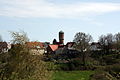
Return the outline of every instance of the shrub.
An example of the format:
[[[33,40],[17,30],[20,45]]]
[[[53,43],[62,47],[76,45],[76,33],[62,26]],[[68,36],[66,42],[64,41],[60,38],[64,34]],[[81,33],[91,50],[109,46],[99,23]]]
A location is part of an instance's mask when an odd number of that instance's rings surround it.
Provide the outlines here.
[[[42,62],[42,57],[40,56],[33,55],[29,54],[29,50],[26,49],[25,46],[21,45],[16,45],[18,46],[13,47],[9,53],[8,53],[10,57],[9,57],[7,62],[6,60],[6,64],[1,70],[0,75],[0,79],[3,80],[49,80],[51,76],[51,72],[49,68],[49,65],[47,64],[43,61]]]
[[[118,54],[113,54],[111,55],[106,55],[103,57],[103,61],[108,65],[110,65],[114,64],[119,63],[119,59],[120,61],[119,56]]]
[[[74,59],[73,59],[69,61],[66,63],[60,63],[56,65],[60,65],[58,66],[59,70],[64,70],[68,71],[77,70],[91,70],[95,69],[96,66],[94,65],[98,63],[94,61],[87,61],[85,66],[81,59],[77,58],[76,58]]]
[[[94,74],[90,76],[90,80],[117,80],[117,79],[111,76],[108,72],[102,71],[97,70]]]
[[[105,71],[109,72],[112,76],[118,78],[116,79],[120,79],[120,64],[113,64],[115,65],[106,66]]]

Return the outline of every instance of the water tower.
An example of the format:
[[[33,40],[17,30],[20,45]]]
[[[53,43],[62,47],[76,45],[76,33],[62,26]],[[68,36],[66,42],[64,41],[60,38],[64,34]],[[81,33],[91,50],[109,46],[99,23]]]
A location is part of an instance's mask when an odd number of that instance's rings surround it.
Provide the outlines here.
[[[59,42],[62,44],[64,44],[64,33],[65,32],[61,31],[59,33]]]

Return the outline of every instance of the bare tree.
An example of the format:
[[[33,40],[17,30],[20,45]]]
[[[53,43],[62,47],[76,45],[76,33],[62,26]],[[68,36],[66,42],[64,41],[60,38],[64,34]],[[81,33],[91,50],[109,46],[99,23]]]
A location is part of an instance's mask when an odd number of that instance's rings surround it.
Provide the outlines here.
[[[3,42],[2,36],[0,34],[0,42]]]
[[[93,39],[91,35],[90,34],[86,34],[82,32],[80,32],[76,33],[76,35],[74,36],[74,40],[72,40],[76,43],[75,47],[76,49],[81,51],[82,52],[86,49],[87,49],[89,45],[89,41],[90,43]]]
[[[86,66],[86,61],[88,61],[88,57],[89,49],[88,51],[89,47],[89,42],[91,42],[93,40],[91,35],[83,33],[84,32],[80,32],[76,33],[76,34],[73,41],[76,43],[74,47],[78,50],[80,51],[82,56],[81,55],[82,59],[83,65]]]
[[[116,33],[118,34],[115,34],[115,39],[118,43],[120,40],[120,33]]]
[[[107,34],[106,39],[106,45],[111,45],[114,41],[114,36],[110,33],[111,34]]]
[[[106,42],[105,44],[106,36],[105,35],[101,35],[99,38],[98,42],[100,42],[101,46],[102,49],[105,54],[106,52]]]
[[[104,35],[102,35],[100,36],[98,41],[99,41],[101,45],[105,45],[106,36]]]
[[[114,41],[114,36],[110,33],[106,35],[102,35],[100,36],[98,41],[99,41],[102,46],[102,48],[104,51],[104,53],[109,53],[112,48]]]
[[[29,40],[28,36],[26,35],[28,34],[23,31],[18,31],[20,32],[10,32],[12,36],[13,40],[12,38],[12,43],[15,44],[26,44],[24,43],[29,41]]]
[[[118,33],[114,35],[115,41],[115,45],[118,51],[120,48],[120,33]]]

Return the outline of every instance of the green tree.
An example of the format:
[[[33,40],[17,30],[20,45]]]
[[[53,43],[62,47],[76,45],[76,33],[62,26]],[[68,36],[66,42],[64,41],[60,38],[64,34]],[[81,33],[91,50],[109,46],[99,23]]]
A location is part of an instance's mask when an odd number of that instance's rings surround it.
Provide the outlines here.
[[[49,68],[49,64],[48,64],[42,60],[44,58],[41,56],[35,55],[31,55],[29,49],[27,49],[25,45],[24,45],[27,40],[28,42],[28,37],[23,33],[24,34],[20,34],[19,32],[12,32],[13,41],[14,45],[11,50],[7,53],[5,53],[9,56],[8,57],[5,61],[3,57],[2,56],[3,60],[0,61],[0,62],[4,60],[4,64],[1,69],[1,67],[0,68],[0,80],[50,80],[51,74],[51,72]],[[1,63],[0,65],[1,66]]]

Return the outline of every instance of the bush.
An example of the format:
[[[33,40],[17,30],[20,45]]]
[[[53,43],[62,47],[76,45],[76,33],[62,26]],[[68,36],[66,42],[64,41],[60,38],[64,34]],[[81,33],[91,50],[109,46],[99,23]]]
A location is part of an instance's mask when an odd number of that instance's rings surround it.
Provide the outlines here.
[[[26,49],[25,46],[21,45],[16,45],[18,46],[13,47],[9,53],[7,54],[10,56],[6,62],[5,61],[6,65],[0,69],[1,73],[0,71],[0,80],[49,80],[51,76],[51,71],[49,69],[49,65],[47,64],[43,61],[42,62],[42,58],[41,56],[31,55],[30,56],[29,50]]]
[[[90,80],[119,80],[120,78],[120,64],[115,64],[113,65],[102,66],[96,67],[98,68],[94,71],[96,71],[95,74],[91,75],[91,76]]]
[[[111,76],[108,72],[102,71],[97,70],[94,74],[90,76],[90,80],[117,80],[117,79]]]
[[[96,62],[94,60],[93,62],[91,61],[92,62],[88,61],[87,60],[86,64],[85,66],[81,59],[77,58],[73,59],[69,61],[66,63],[61,63],[57,64],[58,66],[58,68],[56,69],[69,71],[76,70],[91,70],[95,69],[96,65],[95,67]]]
[[[120,64],[113,64],[115,65],[106,66],[105,71],[109,72],[112,76],[118,78],[116,79],[120,79]]]
[[[113,54],[111,55],[106,55],[103,57],[103,61],[108,65],[110,65],[114,64],[119,63],[119,61],[120,59],[118,54]]]

